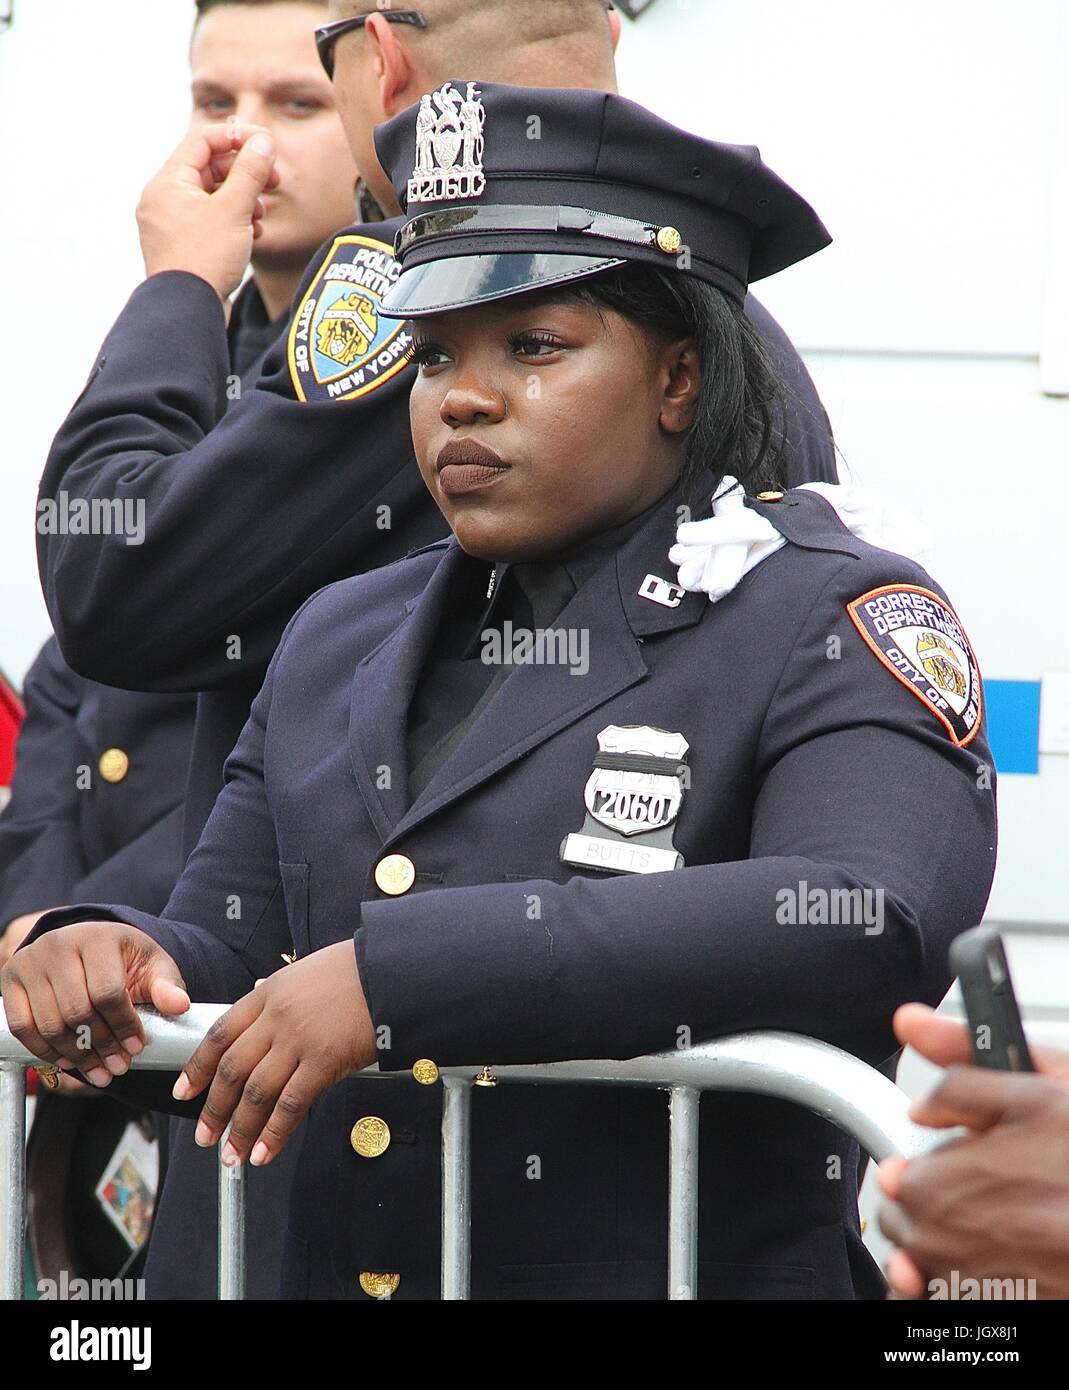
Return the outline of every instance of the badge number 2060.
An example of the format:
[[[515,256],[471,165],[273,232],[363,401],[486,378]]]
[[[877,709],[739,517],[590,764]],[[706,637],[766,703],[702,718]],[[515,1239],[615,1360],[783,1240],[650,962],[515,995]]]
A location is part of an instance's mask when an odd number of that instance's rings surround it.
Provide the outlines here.
[[[609,816],[616,820],[629,820],[658,827],[666,822],[670,809],[670,801],[667,796],[646,792],[598,788],[594,794],[602,799],[600,804],[595,807],[594,814],[599,817]]]

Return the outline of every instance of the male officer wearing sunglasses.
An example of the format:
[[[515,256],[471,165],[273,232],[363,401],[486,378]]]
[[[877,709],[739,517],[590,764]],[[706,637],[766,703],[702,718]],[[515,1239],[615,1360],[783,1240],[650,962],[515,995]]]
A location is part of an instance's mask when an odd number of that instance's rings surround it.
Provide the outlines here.
[[[399,220],[341,230],[314,260],[299,292],[288,336],[267,358],[257,383],[226,413],[225,303],[245,268],[273,165],[271,147],[233,122],[212,132],[199,159],[187,149],[148,188],[141,210],[147,273],[103,345],[87,387],[56,438],[41,485],[42,499],[140,500],[148,520],[144,545],[129,548],[116,536],[49,535],[39,537],[40,568],[49,608],[64,653],[77,671],[114,685],[141,690],[200,692],[186,811],[185,846],[191,850],[223,782],[222,765],[236,740],[283,628],[311,592],[334,580],[390,562],[445,534],[445,523],[423,485],[412,455],[408,421],[408,332],[377,309],[399,273],[391,251]],[[613,56],[620,19],[602,0],[425,0],[418,12],[332,0],[332,21],[318,31],[318,44],[357,165],[385,211],[397,212],[396,195],[375,158],[372,130],[457,72],[477,66],[479,79],[519,85],[616,90]],[[147,1275],[154,1296],[211,1296],[212,1273],[200,1235],[212,1224],[211,1196],[191,1171],[192,1134],[178,1132]],[[792,382],[787,423],[791,483],[836,476],[827,420],[804,367],[777,325],[752,299],[748,311]]]

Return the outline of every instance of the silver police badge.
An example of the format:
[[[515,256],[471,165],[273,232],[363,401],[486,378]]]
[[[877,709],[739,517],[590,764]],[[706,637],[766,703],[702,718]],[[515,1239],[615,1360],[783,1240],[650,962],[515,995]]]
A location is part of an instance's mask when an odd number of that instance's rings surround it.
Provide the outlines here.
[[[480,198],[486,186],[483,163],[486,114],[479,89],[469,81],[464,96],[448,81],[438,92],[422,96],[416,118],[416,162],[408,187],[408,204]]]
[[[599,751],[585,789],[586,820],[580,832],[567,834],[561,845],[560,858],[565,863],[612,873],[651,873],[683,868],[683,857],[674,847],[671,828],[679,815],[689,772],[685,759],[690,746],[682,734],[645,726],[610,726],[598,733]]]

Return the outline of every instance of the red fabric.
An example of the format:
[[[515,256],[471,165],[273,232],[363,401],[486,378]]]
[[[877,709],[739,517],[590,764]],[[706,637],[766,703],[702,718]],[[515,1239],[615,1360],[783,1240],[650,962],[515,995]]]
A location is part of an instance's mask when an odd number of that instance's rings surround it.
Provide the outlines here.
[[[25,708],[15,689],[0,671],[0,787],[10,787],[14,771],[16,739],[25,713]],[[27,1094],[36,1094],[39,1077],[33,1068],[26,1070]]]
[[[25,712],[24,706],[14,687],[0,671],[0,787],[10,786],[14,770],[14,759],[16,738]]]

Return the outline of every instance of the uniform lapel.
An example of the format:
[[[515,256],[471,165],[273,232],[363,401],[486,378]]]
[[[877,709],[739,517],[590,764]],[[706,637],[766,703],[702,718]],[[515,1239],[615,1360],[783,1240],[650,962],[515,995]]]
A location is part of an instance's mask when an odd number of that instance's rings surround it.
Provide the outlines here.
[[[647,676],[648,670],[640,646],[648,637],[698,623],[709,605],[705,594],[687,593],[676,607],[665,607],[638,596],[646,574],[675,579],[666,554],[675,537],[675,501],[667,498],[644,526],[581,587],[553,625],[574,634],[578,652],[586,641],[586,671],[575,675],[570,664],[520,664],[503,683],[465,737],[410,808],[396,819],[391,815],[394,837],[406,833],[561,731]],[[375,658],[374,683],[380,690],[373,707],[383,724],[379,739],[400,767],[403,763],[404,724],[420,656],[429,645],[440,610],[445,561],[409,619],[411,634],[396,652],[389,653],[387,643]],[[401,683],[388,695],[384,694],[388,681]],[[391,809],[398,805],[395,796],[386,803]]]
[[[430,652],[456,570],[467,558],[453,539],[420,596],[405,605],[407,611],[398,628],[357,665],[352,682],[349,734],[352,770],[376,827],[384,842],[390,838],[408,806],[407,717],[421,669]]]

